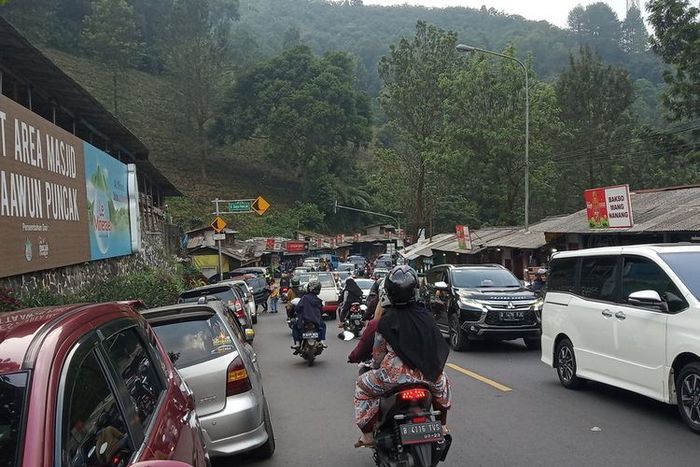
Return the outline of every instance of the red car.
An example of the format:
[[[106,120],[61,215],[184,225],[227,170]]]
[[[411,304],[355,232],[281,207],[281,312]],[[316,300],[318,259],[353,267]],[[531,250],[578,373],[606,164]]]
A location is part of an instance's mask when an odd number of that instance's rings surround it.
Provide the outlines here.
[[[145,320],[127,305],[113,303],[29,309],[0,315],[0,457],[3,466],[42,467],[48,465],[95,466],[123,466],[138,462],[167,459],[199,467],[210,465],[199,423],[195,413],[193,397]]]

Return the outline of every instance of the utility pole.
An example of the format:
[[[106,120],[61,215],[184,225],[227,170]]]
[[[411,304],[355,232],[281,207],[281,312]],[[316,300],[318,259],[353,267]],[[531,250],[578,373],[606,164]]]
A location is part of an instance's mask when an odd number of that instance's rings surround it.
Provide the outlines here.
[[[222,253],[221,240],[217,240],[218,260],[218,274],[219,280],[223,280],[222,259]],[[216,207],[216,216],[219,217],[220,215],[219,200],[217,197],[214,202]]]

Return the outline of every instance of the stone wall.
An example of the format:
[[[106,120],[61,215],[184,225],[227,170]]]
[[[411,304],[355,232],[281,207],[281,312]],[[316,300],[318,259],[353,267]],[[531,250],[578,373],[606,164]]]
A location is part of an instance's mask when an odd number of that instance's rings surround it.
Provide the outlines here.
[[[77,292],[87,284],[109,277],[131,272],[148,266],[175,272],[174,261],[177,250],[172,248],[177,245],[177,228],[164,224],[161,231],[142,229],[142,248],[140,253],[128,256],[84,263],[0,279],[0,288],[6,288],[23,295],[42,289],[59,294],[67,294]]]

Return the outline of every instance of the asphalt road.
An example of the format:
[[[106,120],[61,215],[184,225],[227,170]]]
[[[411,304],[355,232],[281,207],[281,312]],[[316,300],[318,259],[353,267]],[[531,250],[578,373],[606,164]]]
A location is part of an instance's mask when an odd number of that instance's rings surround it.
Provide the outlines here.
[[[680,420],[675,407],[662,404],[634,394],[599,384],[590,384],[580,391],[565,390],[559,383],[554,372],[541,363],[538,351],[528,351],[520,342],[485,344],[468,353],[451,353],[447,371],[452,383],[454,398],[448,421],[455,440],[445,466],[628,466],[697,465],[700,454],[700,438],[687,430]],[[291,355],[291,338],[283,313],[260,316],[254,347],[260,359],[277,442],[277,451],[271,460],[258,462],[243,455],[217,461],[214,466],[242,466],[278,467],[301,466],[368,467],[374,465],[370,450],[357,450],[352,446],[360,434],[354,425],[352,398],[357,367],[344,363],[355,342],[335,340],[335,322],[329,322],[329,347],[310,369],[301,358]]]

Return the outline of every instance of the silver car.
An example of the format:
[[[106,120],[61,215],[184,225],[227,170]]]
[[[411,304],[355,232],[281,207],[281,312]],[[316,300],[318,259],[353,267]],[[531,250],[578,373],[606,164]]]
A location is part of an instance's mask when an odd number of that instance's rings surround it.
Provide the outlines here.
[[[257,312],[257,305],[254,298],[253,292],[249,285],[243,280],[228,280],[221,283],[229,283],[233,284],[237,288],[244,299],[245,304],[252,319],[252,324],[257,324],[258,319]]]
[[[253,349],[246,341],[246,336],[253,333],[252,329],[247,329],[245,334],[233,313],[218,300],[204,303],[182,304],[140,311],[150,324],[176,367],[194,394],[197,413],[200,421],[209,454],[213,457],[226,456],[252,450],[261,458],[270,458],[274,452],[275,444],[268,405],[263,390],[262,378]]]

